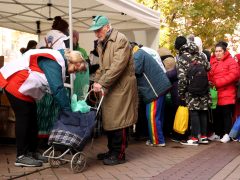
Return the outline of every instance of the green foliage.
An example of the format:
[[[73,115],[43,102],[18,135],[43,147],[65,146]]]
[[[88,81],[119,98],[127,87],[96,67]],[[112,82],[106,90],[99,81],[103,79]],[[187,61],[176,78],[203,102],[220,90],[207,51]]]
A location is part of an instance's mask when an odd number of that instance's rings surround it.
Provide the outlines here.
[[[137,2],[141,3],[153,9],[158,10],[162,13],[161,17],[160,36],[160,46],[165,46],[173,49],[173,45],[176,37],[179,35],[186,35],[193,34],[200,37],[203,40],[205,48],[209,48],[213,47],[216,42],[225,38],[225,34],[233,34],[235,28],[237,24],[240,20],[240,0],[137,0]]]

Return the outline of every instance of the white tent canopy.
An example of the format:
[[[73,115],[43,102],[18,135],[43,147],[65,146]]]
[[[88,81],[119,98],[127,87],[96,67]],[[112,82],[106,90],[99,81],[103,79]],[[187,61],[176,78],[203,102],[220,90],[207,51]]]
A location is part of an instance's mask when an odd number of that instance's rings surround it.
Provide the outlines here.
[[[160,22],[160,13],[152,10],[142,5],[137,3],[133,0],[71,0],[72,8],[72,25],[74,29],[80,32],[80,43],[81,47],[85,48],[88,52],[93,49],[94,33],[90,32],[87,30],[91,24],[93,16],[100,15],[104,15],[108,17],[113,27],[126,34],[129,40],[138,42],[146,46],[156,49],[158,46],[158,37]],[[68,15],[69,11],[68,4],[70,0],[40,0],[36,1],[30,0],[0,0],[0,4],[1,8],[0,13],[0,26],[40,35],[40,36],[46,34],[51,29],[52,23],[52,19],[56,16],[60,16],[68,21],[69,17]]]

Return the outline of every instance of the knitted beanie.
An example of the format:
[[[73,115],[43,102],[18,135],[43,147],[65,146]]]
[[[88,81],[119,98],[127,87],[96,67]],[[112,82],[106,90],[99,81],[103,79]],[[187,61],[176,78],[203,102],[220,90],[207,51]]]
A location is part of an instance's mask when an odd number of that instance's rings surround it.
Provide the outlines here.
[[[183,36],[178,36],[175,41],[175,45],[174,46],[176,50],[179,50],[183,45],[187,43],[187,39]]]

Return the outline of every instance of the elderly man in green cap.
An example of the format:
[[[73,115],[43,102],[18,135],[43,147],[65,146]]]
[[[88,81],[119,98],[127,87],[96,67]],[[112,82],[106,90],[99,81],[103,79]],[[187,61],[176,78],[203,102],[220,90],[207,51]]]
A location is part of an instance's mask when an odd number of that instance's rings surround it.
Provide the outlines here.
[[[97,50],[99,54],[99,59],[100,67],[96,74],[93,86],[94,92],[99,92],[103,90],[105,95],[102,106],[102,117],[103,127],[106,132],[108,140],[108,151],[97,155],[98,160],[103,160],[104,165],[117,165],[125,162],[125,150],[127,146],[127,136],[129,127],[136,123],[137,117],[138,99],[136,78],[135,77],[134,64],[130,45],[128,40],[123,34],[112,28],[107,17],[103,16],[97,16],[93,19],[93,23],[89,29],[93,31],[98,39],[98,43]]]

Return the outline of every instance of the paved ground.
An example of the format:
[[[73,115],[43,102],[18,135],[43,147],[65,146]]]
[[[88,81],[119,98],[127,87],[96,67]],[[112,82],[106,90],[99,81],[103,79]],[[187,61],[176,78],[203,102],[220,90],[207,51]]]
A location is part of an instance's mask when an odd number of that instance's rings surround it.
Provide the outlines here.
[[[127,163],[115,166],[104,166],[100,160],[99,162],[96,158],[97,153],[106,151],[106,140],[103,136],[99,138],[95,139],[93,148],[90,144],[85,147],[84,151],[88,157],[87,166],[83,172],[75,174],[71,171],[69,162],[66,164],[58,168],[50,168],[49,164],[45,164],[44,167],[38,168],[23,168],[15,167],[13,164],[15,160],[15,147],[12,145],[1,145],[0,150],[0,179],[6,180],[7,179],[36,180],[75,180],[87,179],[91,180],[106,179],[116,179],[125,180],[132,179],[136,180],[161,179],[185,179],[199,179],[203,180],[207,179],[218,180],[224,179],[235,180],[240,180],[240,143],[234,142],[223,144],[216,142],[206,145],[201,145],[197,147],[185,146],[167,140],[167,147],[148,147],[142,142],[131,140],[127,153]]]

